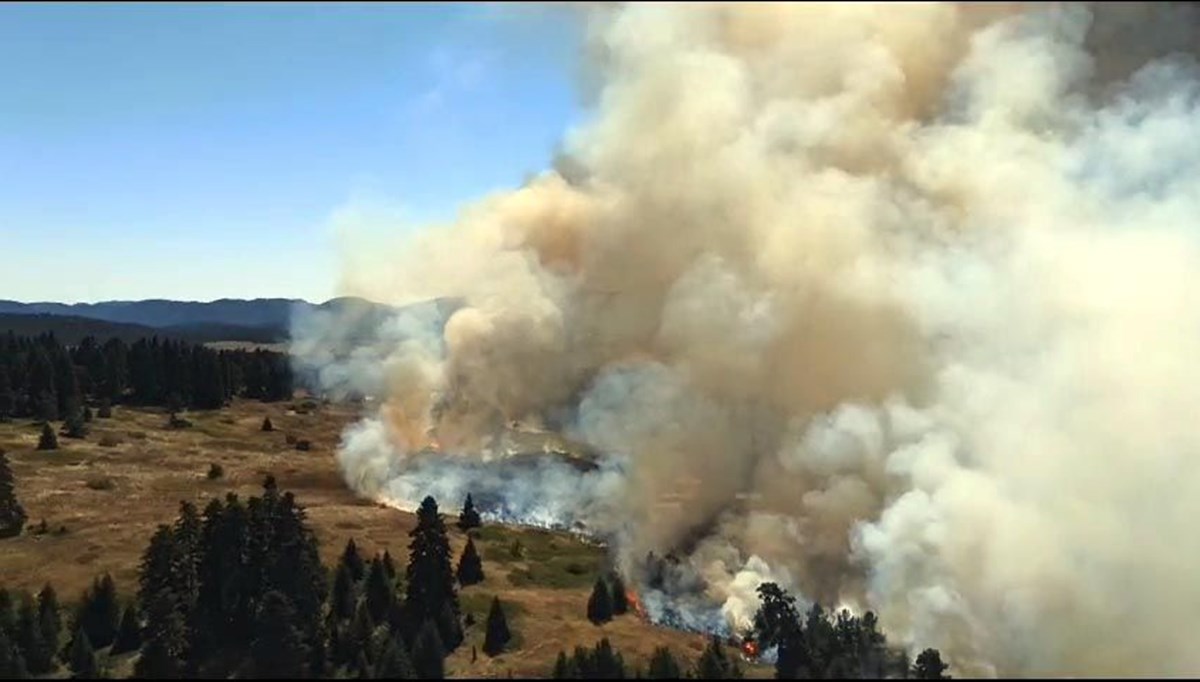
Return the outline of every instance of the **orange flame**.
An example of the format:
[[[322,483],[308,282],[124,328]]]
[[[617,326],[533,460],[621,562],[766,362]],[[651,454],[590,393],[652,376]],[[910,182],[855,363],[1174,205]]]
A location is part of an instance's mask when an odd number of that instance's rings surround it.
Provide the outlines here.
[[[645,618],[646,616],[644,609],[636,592],[629,588],[626,592],[626,600],[631,610],[640,618]]]
[[[436,439],[431,439],[428,444],[428,448],[436,452],[441,452],[441,447],[440,442]]]
[[[753,659],[757,659],[759,654],[759,648],[756,642],[748,639],[742,643],[741,648],[744,655],[748,658]]]

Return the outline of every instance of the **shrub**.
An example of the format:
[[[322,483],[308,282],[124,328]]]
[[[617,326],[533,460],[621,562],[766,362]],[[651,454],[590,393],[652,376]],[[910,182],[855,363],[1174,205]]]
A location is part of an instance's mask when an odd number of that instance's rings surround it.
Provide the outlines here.
[[[295,445],[297,441],[297,437],[291,434],[287,434],[285,437],[285,442],[289,445]]]
[[[207,480],[216,480],[222,478],[224,475],[224,471],[221,465],[216,463],[212,463],[208,471],[207,476]]]
[[[110,404],[106,401],[101,404],[98,410],[97,415],[98,418],[107,419],[112,417],[112,409]]]
[[[298,440],[295,445],[295,449],[299,451],[311,451],[311,444],[309,440],[303,439],[305,440]]]
[[[115,482],[111,477],[105,476],[92,476],[87,479],[85,483],[88,488],[94,490],[103,491],[112,490],[115,486]]]
[[[123,442],[121,438],[114,434],[105,434],[99,439],[98,444],[102,447],[115,447],[121,445]]]
[[[166,428],[173,429],[181,429],[190,428],[193,424],[188,420],[180,417],[176,414],[172,412]]]

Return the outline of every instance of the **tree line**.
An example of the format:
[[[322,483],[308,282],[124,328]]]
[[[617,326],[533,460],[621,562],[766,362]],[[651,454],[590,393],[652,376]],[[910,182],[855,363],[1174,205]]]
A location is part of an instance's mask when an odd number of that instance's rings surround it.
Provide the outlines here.
[[[32,337],[17,336],[10,332],[0,336],[0,418],[30,418],[42,421],[69,420],[81,414],[89,401],[102,406],[121,403],[145,406],[162,406],[174,411],[188,407],[199,409],[218,409],[235,396],[271,401],[286,399],[292,396],[292,376],[287,355],[267,351],[215,350],[199,345],[155,337],[141,339],[130,344],[114,337],[102,343],[94,337],[86,337],[76,346],[63,345],[51,332]]]

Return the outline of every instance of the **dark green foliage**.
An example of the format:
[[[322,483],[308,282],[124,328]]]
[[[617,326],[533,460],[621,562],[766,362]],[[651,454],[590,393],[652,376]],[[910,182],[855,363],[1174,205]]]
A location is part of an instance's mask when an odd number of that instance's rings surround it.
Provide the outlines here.
[[[739,666],[736,661],[727,655],[718,637],[713,636],[710,640],[708,645],[697,662],[693,677],[697,679],[741,679],[743,676]]]
[[[57,651],[61,640],[62,626],[61,610],[56,593],[51,585],[46,584],[37,596],[38,618],[38,623],[41,633],[42,642],[52,651]]]
[[[668,647],[660,647],[655,650],[652,656],[649,663],[647,675],[647,679],[681,679],[683,675],[682,670]]]
[[[89,423],[93,421],[95,417],[93,412],[90,407],[84,407],[82,414],[82,418],[85,423]]]
[[[579,679],[578,672],[571,663],[565,652],[559,651],[554,668],[551,675],[551,679]]]
[[[512,638],[502,606],[498,598],[494,596],[487,619],[485,639],[483,649],[486,654],[493,657],[497,655],[502,651]]]
[[[614,573],[611,577],[611,586],[612,610],[613,616],[625,614],[628,610],[628,599],[625,586],[619,574]]]
[[[442,610],[436,620],[438,631],[445,650],[452,651],[457,648],[464,638],[463,628],[458,613],[448,601],[443,605]]]
[[[416,679],[416,673],[402,639],[397,636],[393,635],[389,640],[374,668],[374,678],[379,679]]]
[[[364,659],[369,663],[377,658],[377,652],[375,648],[375,627],[367,611],[365,604],[360,604],[351,623],[349,633],[344,633],[346,658],[352,660]],[[368,665],[368,670],[372,669]]]
[[[456,615],[459,609],[451,564],[450,549],[445,527],[433,497],[425,497],[417,513],[418,524],[410,533],[410,557],[406,572],[406,590],[405,609],[406,615],[414,624],[438,619],[447,605]],[[446,642],[451,648],[458,642]]]
[[[270,432],[274,430],[273,425],[269,417],[264,417],[261,427],[261,431]]]
[[[414,669],[419,679],[441,679],[445,678],[444,669],[444,660],[446,652],[437,629],[431,621],[427,621],[420,631],[414,643],[411,656]]]
[[[272,590],[264,596],[258,611],[254,629],[255,635],[251,648],[250,661],[251,677],[263,679],[296,679],[308,676],[306,663],[308,652],[301,634],[294,625],[296,614],[286,595]]]
[[[357,598],[355,585],[349,568],[342,562],[337,569],[330,597],[330,609],[337,619],[342,620],[348,619],[354,615]]]
[[[103,419],[108,419],[112,417],[112,410],[110,402],[106,398],[101,404],[97,412],[97,417]]]
[[[134,677],[141,679],[178,679],[182,676],[184,665],[184,653],[186,646],[186,628],[172,595],[168,589],[158,592],[153,598],[148,609],[146,626],[143,635],[143,644],[140,657],[134,667]]]
[[[362,580],[365,575],[365,565],[353,538],[348,540],[341,558],[340,563],[346,567],[350,573],[351,578],[356,582]]]
[[[36,450],[42,451],[55,450],[59,448],[57,437],[48,422],[43,424],[43,427]]]
[[[21,653],[15,642],[10,638],[8,629],[0,628],[0,679],[24,679],[29,676]]]
[[[383,557],[383,564],[389,580],[393,581],[396,579],[397,573],[395,565],[389,551],[385,550]]]
[[[951,677],[944,674],[948,667],[941,659],[940,653],[937,649],[927,648],[918,655],[911,669],[911,677],[918,679],[951,679]]]
[[[51,644],[45,641],[37,608],[32,597],[26,593],[22,597],[17,616],[16,641],[25,662],[28,672],[34,675],[40,675],[51,671],[54,666],[55,651]]]
[[[118,630],[118,633],[111,650],[112,654],[118,654],[136,650],[140,648],[141,642],[140,624],[138,619],[137,610],[133,604],[128,604],[124,610]]]
[[[0,449],[0,538],[15,537],[21,533],[27,520],[27,515],[23,507],[16,498],[14,482],[14,478],[6,454]]]
[[[465,587],[479,583],[484,580],[484,576],[481,557],[476,550],[473,539],[469,538],[457,566],[457,576],[459,584]]]
[[[91,644],[100,648],[108,646],[116,639],[120,614],[115,585],[110,575],[106,574],[94,581],[90,589],[86,590],[79,604],[75,620],[76,626],[86,632]]]
[[[219,464],[212,462],[206,476],[208,480],[216,480],[224,477],[224,468]]]
[[[612,619],[613,610],[612,603],[612,597],[608,586],[603,579],[597,578],[592,592],[587,603],[587,619],[593,623],[599,625]]]
[[[67,411],[67,416],[64,424],[63,435],[69,438],[76,439],[81,439],[86,437],[89,431],[88,426],[83,417],[82,412],[77,405],[72,404]]]
[[[73,679],[95,679],[99,677],[99,671],[95,652],[84,629],[80,628],[74,634],[68,658],[68,663]]]
[[[469,493],[465,500],[463,508],[459,515],[458,526],[464,532],[481,526],[481,519],[474,505],[472,497]]]
[[[394,596],[394,588],[391,581],[387,577],[382,560],[377,556],[371,563],[366,582],[365,595],[368,612],[373,622],[377,625],[384,623],[387,615],[391,607]]]
[[[590,650],[584,647],[576,647],[573,656],[569,657],[564,652],[560,652],[551,675],[555,679],[625,679],[626,673],[623,657],[614,651],[608,639],[604,638]]]

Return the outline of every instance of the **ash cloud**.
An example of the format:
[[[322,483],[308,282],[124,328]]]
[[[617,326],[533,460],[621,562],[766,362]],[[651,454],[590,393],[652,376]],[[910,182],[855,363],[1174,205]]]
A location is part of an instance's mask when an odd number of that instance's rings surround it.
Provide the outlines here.
[[[594,472],[548,466],[518,480],[505,504],[528,510],[524,497],[612,537],[623,570],[636,575],[649,551],[675,552],[726,626],[738,628],[753,610],[756,582],[776,579],[809,600],[875,610],[891,640],[940,648],[965,675],[1193,675],[1200,658],[1189,637],[1200,588],[1191,571],[1200,559],[1200,430],[1192,416],[1200,410],[1200,259],[1200,86],[1196,58],[1197,13],[1190,4],[841,4],[596,5],[586,10],[590,123],[566,134],[557,166],[515,191],[496,193],[463,210],[458,220],[395,242],[360,243],[346,252],[343,292],[397,305],[449,296],[463,303],[446,318],[408,324],[404,312],[344,354],[327,353],[341,321],[319,319],[296,331],[295,355],[331,387],[355,387],[381,397],[379,412],[347,433],[339,457],[349,482],[364,494],[403,504],[416,487],[445,486],[448,495],[487,484],[476,464],[506,459],[502,431],[512,421],[560,427],[606,455]],[[433,439],[442,455],[416,456]]]

